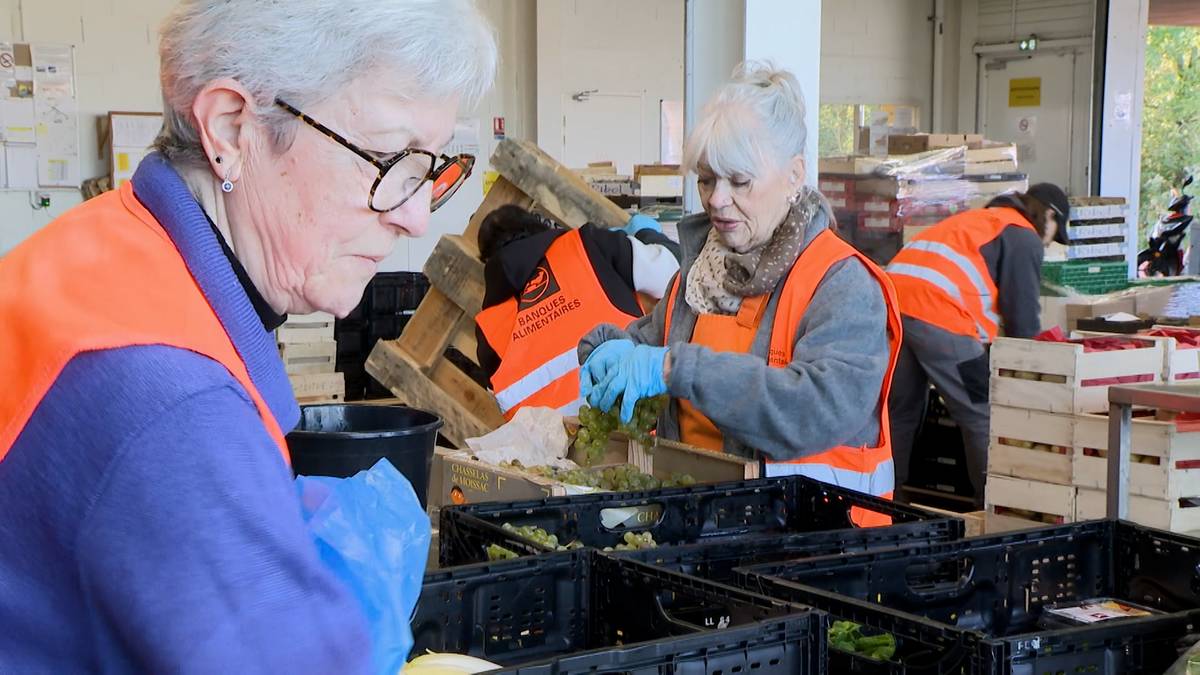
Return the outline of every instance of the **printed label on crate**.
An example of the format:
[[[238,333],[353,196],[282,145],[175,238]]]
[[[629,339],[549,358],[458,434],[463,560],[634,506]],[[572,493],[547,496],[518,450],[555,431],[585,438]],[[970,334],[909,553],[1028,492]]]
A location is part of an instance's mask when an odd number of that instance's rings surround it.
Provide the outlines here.
[[[843,209],[847,208],[848,200],[844,197],[835,197],[827,195],[827,198],[831,206],[836,209]]]
[[[1086,602],[1076,606],[1044,609],[1047,613],[1059,616],[1080,624],[1090,624],[1115,619],[1151,616],[1152,612],[1114,600],[1103,600],[1095,602]]]
[[[860,207],[862,211],[872,213],[880,213],[891,214],[892,208],[892,202],[888,200],[878,199],[869,199],[862,202]]]
[[[841,180],[820,180],[818,184],[818,189],[829,197],[829,193],[844,193],[848,191],[847,181]]]

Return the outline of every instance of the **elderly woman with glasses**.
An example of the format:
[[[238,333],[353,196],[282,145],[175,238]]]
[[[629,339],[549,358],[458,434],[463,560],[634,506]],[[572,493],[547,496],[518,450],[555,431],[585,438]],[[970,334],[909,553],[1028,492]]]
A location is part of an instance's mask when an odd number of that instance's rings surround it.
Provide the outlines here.
[[[893,495],[893,474],[885,400],[900,342],[900,322],[891,285],[885,273],[835,235],[828,202],[805,184],[805,109],[797,80],[788,72],[748,63],[718,93],[689,135],[683,156],[687,169],[696,173],[704,212],[680,222],[681,267],[673,286],[654,312],[623,330],[603,325],[585,338],[580,348],[582,393],[592,406],[608,411],[620,400],[622,420],[630,420],[637,399],[670,393],[671,403],[659,420],[658,434],[715,451],[763,459],[767,475],[800,474],[884,498]],[[862,526],[887,522],[876,513],[856,512],[851,515]]]
[[[361,672],[369,668],[370,646],[363,608],[322,564],[302,520],[283,438],[300,416],[271,332],[291,313],[348,313],[398,238],[423,235],[432,211],[448,200],[472,168],[473,158],[444,156],[459,110],[470,109],[491,85],[497,57],[492,30],[469,0],[183,0],[160,29],[165,123],[154,152],[139,167],[131,183],[71,210],[0,260],[0,611],[0,672]]]

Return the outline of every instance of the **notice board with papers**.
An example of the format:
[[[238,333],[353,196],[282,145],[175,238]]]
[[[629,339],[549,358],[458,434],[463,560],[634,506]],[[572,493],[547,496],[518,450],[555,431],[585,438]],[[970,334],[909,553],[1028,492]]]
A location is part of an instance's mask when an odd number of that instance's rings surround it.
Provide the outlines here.
[[[0,189],[31,190],[42,188],[79,188],[81,174],[77,89],[73,45],[0,42],[0,148],[3,156],[0,168]]]

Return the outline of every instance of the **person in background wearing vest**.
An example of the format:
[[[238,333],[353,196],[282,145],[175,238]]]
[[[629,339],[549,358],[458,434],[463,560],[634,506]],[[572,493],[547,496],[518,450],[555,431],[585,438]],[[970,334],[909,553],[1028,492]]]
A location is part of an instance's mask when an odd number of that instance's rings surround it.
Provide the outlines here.
[[[890,403],[893,449],[897,461],[897,482],[902,488],[908,477],[913,444],[926,411],[930,382],[941,396],[962,433],[968,471],[978,506],[983,504],[990,420],[988,347],[1002,329],[1008,337],[1029,338],[1040,332],[1040,283],[1044,247],[1055,240],[1065,244],[1070,203],[1061,188],[1046,182],[1032,186],[1025,194],[1000,195],[983,208],[959,213],[924,231],[902,249],[887,267],[900,303],[905,337],[895,375]]]
[[[679,225],[683,264],[671,290],[653,313],[623,330],[611,324],[597,328],[580,343],[581,391],[591,405],[608,411],[621,399],[621,418],[629,420],[636,400],[667,393],[673,398],[658,422],[659,435],[716,451],[765,459],[767,475],[801,474],[877,496],[891,497],[894,482],[885,402],[902,330],[887,275],[834,234],[832,212],[823,196],[805,185],[805,107],[795,76],[763,64],[745,63],[709,104],[685,144],[685,167],[696,174],[705,213],[687,217]],[[879,514],[858,512],[854,521],[870,525],[887,523]]]
[[[677,245],[664,235],[657,221],[645,215],[634,215],[623,230],[614,231],[587,224],[577,230],[565,229],[538,214],[510,204],[487,215],[479,230],[480,259],[485,263],[485,294],[482,312],[477,316],[478,360],[488,376],[501,410],[509,420],[523,406],[552,407],[567,415],[576,415],[581,404],[576,351],[579,340],[599,323],[609,322],[624,326],[644,314],[637,293],[643,293],[656,300],[662,298],[679,267]]]
[[[447,200],[472,168],[472,157],[445,157],[459,110],[471,110],[492,84],[497,59],[494,32],[470,0],[288,0],[183,0],[159,30],[165,122],[155,148],[128,183],[67,212],[0,259],[0,624],[0,673],[368,673],[372,648],[364,608],[324,564],[303,520],[283,438],[300,417],[272,332],[289,313],[349,313],[399,238],[424,234],[432,211]]]

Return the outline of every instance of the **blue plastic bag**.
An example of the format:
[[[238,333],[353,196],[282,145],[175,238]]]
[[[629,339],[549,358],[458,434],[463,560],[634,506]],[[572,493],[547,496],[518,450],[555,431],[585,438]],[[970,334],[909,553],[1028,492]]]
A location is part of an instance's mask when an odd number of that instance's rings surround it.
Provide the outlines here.
[[[431,524],[410,483],[387,459],[382,459],[372,468],[345,479],[315,476],[296,479],[305,518],[323,561],[353,592],[361,604],[370,626],[372,645],[372,661],[375,672],[394,674],[403,666],[413,645],[410,621],[420,594],[431,538]]]

